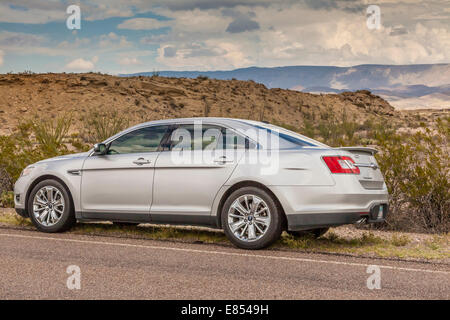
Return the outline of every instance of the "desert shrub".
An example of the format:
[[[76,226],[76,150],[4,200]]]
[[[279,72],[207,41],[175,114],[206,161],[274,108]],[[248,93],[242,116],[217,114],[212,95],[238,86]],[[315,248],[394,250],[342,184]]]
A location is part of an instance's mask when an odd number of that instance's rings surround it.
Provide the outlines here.
[[[300,131],[302,134],[308,137],[314,138],[315,136],[315,129],[313,121],[309,119],[305,118],[303,121],[303,125]]]
[[[38,144],[43,157],[49,157],[56,156],[62,154],[67,153],[68,150],[66,144],[65,144],[68,133],[72,123],[72,114],[68,114],[58,118],[54,120],[49,120],[49,119],[33,121],[31,122],[32,128],[33,133]]]
[[[449,176],[450,160],[448,146],[448,121],[441,120],[434,131],[427,129],[411,134],[396,133],[391,130],[381,130],[374,134],[381,152],[377,155],[377,159],[385,178],[390,194],[390,215],[387,220],[387,226],[392,229],[403,229],[436,232],[450,232],[450,183]]]
[[[0,167],[0,195],[1,195],[5,192],[12,190],[13,185],[13,181],[11,176],[4,167]]]
[[[359,125],[344,114],[337,116],[330,112],[321,113],[320,118],[313,121],[307,118],[303,119],[303,126],[299,131],[310,137],[318,139],[331,146],[360,145],[368,144],[375,145],[380,151],[376,157],[384,176],[390,195],[390,213],[385,224],[377,227],[397,230],[403,230],[427,232],[450,232],[450,217],[449,142],[450,132],[449,117],[437,120],[433,129],[421,128],[414,133],[399,133],[394,126],[384,122],[369,120]],[[367,136],[363,139],[358,131],[364,131]]]
[[[17,132],[8,136],[0,136],[0,166],[9,176],[12,181],[17,180],[23,168],[30,164],[40,160],[42,157],[40,150],[35,146],[31,138],[32,126],[31,122],[19,124]],[[8,187],[7,190],[11,190],[11,187]]]
[[[82,119],[86,127],[83,129],[82,136],[84,141],[90,144],[100,142],[127,128],[130,123],[130,119],[128,116],[124,116],[120,114],[116,111],[102,111],[94,110],[87,115],[85,119]]]
[[[360,128],[360,126],[353,118],[349,117],[345,111],[341,114],[337,114],[330,107],[323,112],[321,113],[319,118],[313,120],[310,115],[305,114],[303,121],[303,125],[300,132],[306,136],[320,140],[326,144],[336,147],[341,146],[348,146],[358,144],[362,141],[357,133]]]
[[[14,192],[12,191],[5,191],[1,193],[0,194],[0,207],[6,208],[10,208],[14,207]]]
[[[19,177],[22,170],[28,165],[36,162],[40,160],[65,154],[69,152],[70,141],[67,137],[72,121],[71,115],[64,115],[53,120],[30,120],[21,122],[14,133],[8,136],[0,136],[0,194],[12,190],[13,184]],[[72,149],[79,151],[77,147],[72,145]]]

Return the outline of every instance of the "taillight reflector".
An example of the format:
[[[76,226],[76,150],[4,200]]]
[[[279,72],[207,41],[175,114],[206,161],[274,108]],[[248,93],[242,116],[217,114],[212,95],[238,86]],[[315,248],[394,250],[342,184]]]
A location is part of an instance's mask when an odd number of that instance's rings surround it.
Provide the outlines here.
[[[360,174],[360,172],[359,168],[354,165],[355,162],[350,157],[344,156],[324,156],[323,159],[326,164],[332,173],[337,173],[356,174]]]

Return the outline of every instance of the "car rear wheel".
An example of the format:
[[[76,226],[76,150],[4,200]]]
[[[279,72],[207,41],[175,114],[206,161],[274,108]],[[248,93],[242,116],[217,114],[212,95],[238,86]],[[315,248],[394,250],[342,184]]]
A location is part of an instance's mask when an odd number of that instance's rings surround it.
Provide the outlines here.
[[[76,223],[73,206],[68,192],[64,186],[58,181],[49,179],[39,182],[32,190],[29,197],[27,205],[28,210],[31,220],[38,230],[49,233],[66,231]]]
[[[307,236],[311,236],[315,238],[318,238],[324,235],[329,229],[330,228],[318,228],[314,229],[299,231],[288,231],[288,233],[294,236],[299,237]]]
[[[229,240],[238,247],[245,249],[260,249],[269,246],[280,237],[282,230],[282,215],[281,211],[277,206],[273,198],[264,190],[254,187],[244,187],[233,192],[224,203],[221,215],[221,222],[225,233]]]

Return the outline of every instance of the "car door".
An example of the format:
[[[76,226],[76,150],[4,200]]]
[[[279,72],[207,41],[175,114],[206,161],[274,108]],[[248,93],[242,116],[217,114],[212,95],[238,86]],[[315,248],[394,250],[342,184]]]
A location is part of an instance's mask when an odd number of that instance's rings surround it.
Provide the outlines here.
[[[153,198],[151,209],[151,220],[155,222],[209,224],[212,205],[217,193],[231,175],[244,151],[236,152],[227,152],[223,146],[225,137],[224,128],[218,125],[197,123],[178,124],[168,136],[168,140],[163,144],[164,148],[160,154],[155,165],[155,172]]]
[[[82,172],[81,197],[82,217],[92,219],[103,219],[133,221],[148,221],[151,202],[155,161],[159,153],[159,148],[161,141],[169,128],[165,124],[137,129],[120,136],[108,144],[108,150],[106,155],[91,155],[84,163]]]

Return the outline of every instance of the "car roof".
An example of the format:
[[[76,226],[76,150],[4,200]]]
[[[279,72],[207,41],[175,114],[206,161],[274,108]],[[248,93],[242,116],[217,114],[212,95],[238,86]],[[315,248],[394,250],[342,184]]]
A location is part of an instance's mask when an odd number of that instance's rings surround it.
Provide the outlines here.
[[[191,122],[200,121],[211,124],[221,124],[230,127],[234,129],[247,129],[254,125],[251,121],[243,119],[228,118],[218,117],[192,117],[190,118],[183,118],[167,119],[157,120],[141,123],[129,128],[128,128],[121,132],[121,134],[130,131],[143,127],[155,125],[173,124],[182,123],[187,123]],[[264,123],[256,121],[252,121],[259,124],[263,126]]]
[[[201,121],[210,124],[215,124],[227,126],[245,135],[245,131],[249,129],[253,129],[256,127],[260,129],[264,128],[270,130],[270,128],[280,128],[278,129],[289,131],[283,128],[275,126],[269,123],[253,120],[240,119],[236,118],[212,117],[191,117],[189,118],[182,118],[168,119],[156,120],[138,124],[123,131],[105,140],[105,144],[119,136],[131,131],[141,128],[154,125],[174,124],[181,123],[188,123],[197,121]],[[329,147],[317,141],[307,137],[294,132],[291,132],[299,136],[303,139],[318,146]]]
[[[168,124],[186,122],[200,121],[209,122],[228,124],[232,124],[239,125],[239,123],[244,123],[251,126],[251,122],[255,122],[263,124],[262,122],[246,120],[244,119],[231,118],[219,117],[192,117],[190,118],[182,118],[168,119],[156,120],[143,123],[140,124],[135,127],[152,125],[157,124]]]

